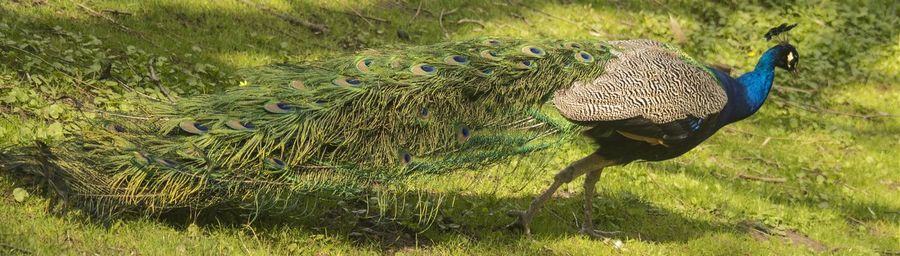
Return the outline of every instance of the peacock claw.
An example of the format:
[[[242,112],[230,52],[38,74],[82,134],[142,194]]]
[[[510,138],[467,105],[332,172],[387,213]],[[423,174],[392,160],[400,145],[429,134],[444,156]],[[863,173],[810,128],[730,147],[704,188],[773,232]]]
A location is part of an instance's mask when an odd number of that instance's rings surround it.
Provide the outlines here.
[[[507,211],[507,215],[511,217],[516,217],[515,221],[505,226],[506,229],[513,230],[522,230],[529,239],[531,236],[529,224],[530,221],[526,220],[526,212],[518,210],[512,210],[508,212]]]

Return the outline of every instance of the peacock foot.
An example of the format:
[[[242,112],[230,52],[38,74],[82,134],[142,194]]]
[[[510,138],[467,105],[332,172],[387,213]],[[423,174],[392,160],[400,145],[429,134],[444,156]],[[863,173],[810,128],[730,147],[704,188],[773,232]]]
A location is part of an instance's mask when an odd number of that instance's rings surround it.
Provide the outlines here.
[[[516,219],[513,223],[506,225],[506,228],[510,230],[522,230],[527,237],[531,238],[530,228],[530,224],[531,218],[526,211],[516,210],[512,210],[507,213],[507,215],[512,217],[516,217]]]

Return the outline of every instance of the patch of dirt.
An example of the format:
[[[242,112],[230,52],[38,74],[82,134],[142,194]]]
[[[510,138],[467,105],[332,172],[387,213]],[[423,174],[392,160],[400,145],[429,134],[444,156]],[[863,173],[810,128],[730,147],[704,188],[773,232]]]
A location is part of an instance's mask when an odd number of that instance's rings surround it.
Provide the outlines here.
[[[828,246],[816,240],[811,238],[796,230],[780,230],[762,223],[753,221],[742,221],[737,225],[748,232],[751,237],[758,241],[766,241],[774,237],[782,241],[795,245],[803,245],[811,249],[816,252],[826,252],[830,250]]]
[[[891,191],[896,191],[900,190],[900,182],[891,180],[882,180],[880,183],[888,187],[888,189],[893,190]]]
[[[793,230],[788,230],[784,232],[784,239],[789,241],[793,244],[801,244],[806,246],[812,249],[817,252],[824,252],[830,250],[826,245],[803,234]]]

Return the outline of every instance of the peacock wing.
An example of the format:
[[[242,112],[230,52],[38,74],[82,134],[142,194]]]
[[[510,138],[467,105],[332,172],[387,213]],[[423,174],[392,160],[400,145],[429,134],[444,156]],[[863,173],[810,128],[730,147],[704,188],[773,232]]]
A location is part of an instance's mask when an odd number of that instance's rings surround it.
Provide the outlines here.
[[[727,96],[716,77],[703,66],[673,47],[650,40],[611,41],[613,56],[607,64],[603,74],[591,81],[577,82],[571,87],[556,91],[553,102],[562,115],[568,119],[580,123],[605,124],[629,135],[635,135],[663,141],[677,141],[686,137],[692,132],[696,131],[705,118],[722,110],[727,101]]]

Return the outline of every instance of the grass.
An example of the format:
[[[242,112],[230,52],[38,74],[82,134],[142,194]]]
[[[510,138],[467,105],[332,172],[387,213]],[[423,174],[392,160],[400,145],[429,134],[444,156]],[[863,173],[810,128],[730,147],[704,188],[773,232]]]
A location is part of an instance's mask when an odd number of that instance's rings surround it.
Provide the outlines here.
[[[551,37],[593,39],[649,38],[677,43],[697,59],[735,67],[736,74],[751,69],[760,53],[773,44],[760,39],[767,28],[785,22],[800,22],[792,37],[801,55],[801,73],[793,78],[780,71],[771,98],[758,114],[728,128],[683,157],[661,163],[638,163],[608,170],[601,181],[595,203],[595,226],[620,232],[611,237],[622,242],[622,247],[576,234],[582,205],[579,180],[564,186],[533,223],[533,240],[499,228],[512,220],[503,213],[523,207],[549,183],[554,172],[592,149],[584,142],[514,161],[523,169],[539,165],[547,168],[513,172],[506,165],[421,180],[417,192],[440,195],[439,212],[373,219],[358,213],[366,207],[350,202],[323,202],[301,214],[249,221],[241,214],[218,213],[218,218],[132,218],[116,220],[106,226],[87,221],[77,212],[51,214],[46,210],[50,202],[36,186],[10,175],[0,176],[0,254],[254,254],[513,254],[635,254],[771,255],[824,254],[869,255],[900,253],[900,121],[900,32],[897,5],[891,1],[815,2],[811,1],[763,2],[622,1],[604,2],[576,1],[327,1],[241,0],[215,1],[16,1],[0,2],[0,40],[7,40],[0,65],[0,136],[5,145],[38,139],[52,140],[66,137],[60,126],[74,116],[71,105],[54,101],[58,96],[90,91],[96,105],[112,109],[128,109],[119,86],[98,82],[89,75],[105,54],[97,49],[113,49],[143,61],[150,56],[167,56],[173,68],[162,73],[163,82],[177,94],[188,95],[212,92],[237,85],[241,80],[232,74],[242,69],[286,60],[313,60],[383,45],[422,44],[490,35],[535,38]],[[32,52],[53,53],[47,64],[9,47],[22,43],[46,47]],[[286,19],[272,13],[327,26],[327,33]],[[19,186],[34,194],[18,203],[12,194]],[[60,40],[60,31],[82,35],[82,41]],[[64,67],[50,68],[51,62],[71,56]],[[160,92],[145,84],[138,88],[151,95]],[[416,221],[426,214],[434,214],[429,223]],[[759,181],[749,177],[775,178],[778,182]]]

